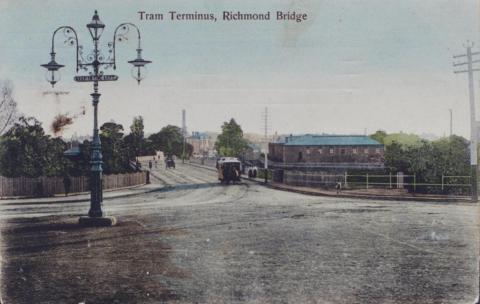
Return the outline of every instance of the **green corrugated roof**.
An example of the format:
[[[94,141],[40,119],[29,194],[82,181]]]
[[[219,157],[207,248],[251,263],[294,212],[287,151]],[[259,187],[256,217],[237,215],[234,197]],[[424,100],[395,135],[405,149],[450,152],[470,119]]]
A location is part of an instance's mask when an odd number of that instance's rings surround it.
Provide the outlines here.
[[[367,136],[359,135],[314,135],[308,134],[307,135],[303,135],[289,136],[282,142],[286,145],[291,146],[383,146],[382,144],[375,140]]]

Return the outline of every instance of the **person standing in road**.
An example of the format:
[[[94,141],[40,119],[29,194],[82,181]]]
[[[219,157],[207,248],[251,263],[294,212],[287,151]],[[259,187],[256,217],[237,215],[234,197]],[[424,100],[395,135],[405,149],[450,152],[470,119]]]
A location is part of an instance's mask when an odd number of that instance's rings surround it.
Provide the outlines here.
[[[336,191],[337,196],[340,192],[342,187],[341,182],[337,182],[335,186],[336,190]]]
[[[64,176],[63,181],[64,186],[65,196],[68,196],[69,192],[70,194],[71,181],[70,177],[68,174]]]

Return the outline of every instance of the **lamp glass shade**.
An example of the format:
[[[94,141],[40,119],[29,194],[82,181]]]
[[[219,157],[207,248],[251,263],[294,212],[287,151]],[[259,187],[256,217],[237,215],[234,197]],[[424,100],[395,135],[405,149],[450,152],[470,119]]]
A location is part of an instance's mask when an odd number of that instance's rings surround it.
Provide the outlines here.
[[[145,66],[133,66],[131,69],[131,74],[133,78],[137,80],[138,84],[139,83],[147,76],[148,71]]]
[[[53,87],[59,80],[60,82],[61,76],[60,71],[56,70],[47,70],[45,73],[45,78],[52,86]]]
[[[88,25],[87,23],[87,27],[92,37],[97,39],[100,38],[101,34],[102,34],[105,27],[105,25],[100,19],[96,10],[94,14],[91,21]]]

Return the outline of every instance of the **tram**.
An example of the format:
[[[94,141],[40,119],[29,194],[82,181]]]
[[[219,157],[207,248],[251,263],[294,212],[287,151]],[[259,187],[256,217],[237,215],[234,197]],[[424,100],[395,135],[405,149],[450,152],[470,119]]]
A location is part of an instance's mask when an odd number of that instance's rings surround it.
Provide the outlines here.
[[[218,178],[221,183],[229,184],[231,182],[233,183],[241,181],[241,162],[237,158],[231,157],[221,157],[217,162],[216,166],[217,170]]]

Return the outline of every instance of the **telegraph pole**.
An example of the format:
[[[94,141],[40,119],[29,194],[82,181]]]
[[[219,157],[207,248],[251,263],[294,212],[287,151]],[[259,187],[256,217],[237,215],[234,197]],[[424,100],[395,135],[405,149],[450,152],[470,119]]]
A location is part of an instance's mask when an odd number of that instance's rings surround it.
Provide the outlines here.
[[[265,144],[264,161],[264,174],[265,184],[267,184],[268,180],[268,134],[268,107],[265,107],[264,118],[264,138]]]
[[[453,115],[452,111],[453,113],[452,109],[449,109],[450,117],[450,138],[453,134]]]
[[[185,163],[186,137],[187,133],[186,126],[186,111],[184,108],[182,111],[182,133],[183,139],[182,156],[182,163]]]
[[[465,70],[457,70],[453,73],[467,73],[468,77],[469,100],[470,104],[470,121],[471,129],[470,152],[471,176],[471,198],[472,202],[478,202],[477,179],[477,127],[475,111],[475,104],[474,85],[473,72],[480,71],[478,68],[473,68],[473,64],[480,62],[480,60],[473,60],[473,56],[480,54],[480,52],[472,52],[473,43],[467,41],[466,45],[463,46],[466,48],[466,54],[459,55],[453,56],[454,59],[465,58],[467,62],[455,63],[452,65],[455,67],[463,66],[467,65]]]

